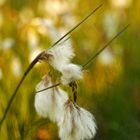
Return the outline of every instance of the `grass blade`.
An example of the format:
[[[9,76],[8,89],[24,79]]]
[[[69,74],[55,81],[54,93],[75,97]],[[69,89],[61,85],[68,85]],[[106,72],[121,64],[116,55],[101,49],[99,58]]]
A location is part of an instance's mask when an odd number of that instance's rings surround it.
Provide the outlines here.
[[[97,11],[103,4],[101,4],[92,11],[84,18],[76,25],[71,29],[57,41],[49,48],[51,48],[58,44],[58,43],[68,35],[71,33],[83,23]]]
[[[90,64],[101,52],[105,49],[118,37],[129,27],[129,24],[127,25],[121,30],[108,42],[94,55],[84,64],[82,65],[83,67],[84,68]]]

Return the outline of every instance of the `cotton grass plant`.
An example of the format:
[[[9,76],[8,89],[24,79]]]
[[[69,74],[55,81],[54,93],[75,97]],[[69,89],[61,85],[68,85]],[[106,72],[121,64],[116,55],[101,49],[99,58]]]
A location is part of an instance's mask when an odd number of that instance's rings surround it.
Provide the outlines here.
[[[128,25],[125,27],[119,32],[92,57],[84,64],[82,66],[75,64],[71,63],[70,60],[73,59],[69,56],[74,56],[73,50],[66,46],[64,51],[66,51],[68,55],[65,56],[65,52],[63,57],[58,55],[54,56],[55,54],[59,54],[58,49],[55,50],[55,46],[51,51],[51,55],[50,52],[45,54],[47,55],[46,60],[44,57],[44,61],[48,61],[48,62],[52,67],[60,72],[61,72],[60,80],[61,82],[59,83],[56,81],[58,84],[49,84],[47,79],[43,79],[42,84],[39,84],[39,89],[37,85],[37,94],[35,100],[35,107],[38,114],[44,117],[49,117],[50,119],[51,120],[56,122],[58,126],[59,130],[59,136],[61,140],[79,140],[90,139],[94,137],[95,136],[97,127],[95,121],[94,116],[89,112],[83,108],[79,107],[76,102],[77,100],[77,86],[76,81],[82,79],[83,72],[84,68],[106,48],[110,43],[126,29],[127,29]],[[63,89],[60,93],[55,91],[56,86],[59,86],[60,84],[64,85],[68,85],[72,90],[73,94],[73,101],[70,97],[68,100],[68,93],[64,92]],[[41,105],[43,104],[45,99],[46,99],[45,105]],[[62,62],[60,58],[65,58]],[[45,88],[45,86],[46,81],[48,83]],[[57,65],[57,60],[60,65]],[[64,53],[63,52],[62,53],[60,49],[60,54]],[[56,97],[56,94],[58,94],[58,97]],[[48,114],[49,115],[44,115],[44,114]],[[41,99],[39,102],[39,98]],[[52,105],[47,105],[50,104]],[[51,108],[52,110],[49,109]]]
[[[48,59],[49,55],[48,57],[47,50],[49,50],[51,48],[52,48],[62,41],[64,39],[78,27],[83,23],[99,9],[102,5],[102,4],[100,5],[96,8],[90,13],[80,22],[65,34],[52,45],[51,46],[50,48],[46,50],[43,51],[37,55],[37,56],[31,63],[27,68],[21,79],[18,84],[11,97],[5,110],[0,122],[0,127],[1,127],[5,119],[10,108],[12,103],[13,103],[13,99],[14,101],[16,94],[17,96],[17,90],[18,92],[19,88],[25,79],[27,75],[35,65],[36,63],[41,61],[44,60]]]
[[[81,107],[77,104],[77,93],[77,80],[84,80],[83,75],[83,71],[104,49],[108,47],[111,42],[115,39],[123,32],[127,29],[128,25],[126,26],[119,32],[108,42],[94,55],[83,65],[76,64],[71,61],[74,58],[75,54],[71,44],[69,42],[69,38],[65,38],[73,31],[90,17],[93,13],[99,9],[103,5],[100,5],[95,9],[80,22],[73,28],[52,45],[50,48],[40,53],[31,63],[27,69],[24,74],[12,95],[10,99],[3,115],[0,122],[0,127],[1,127],[13,102],[19,88],[27,75],[37,62],[47,62],[50,66],[54,70],[59,72],[61,74],[56,77],[50,72],[45,75],[41,81],[36,87],[36,92],[34,105],[37,113],[40,117],[48,118],[52,121],[56,123],[59,129],[59,138],[62,140],[79,140],[90,139],[95,136],[97,127],[95,121],[94,116],[89,112],[85,109]],[[61,84],[68,87],[72,89],[73,99],[65,90],[60,87]]]

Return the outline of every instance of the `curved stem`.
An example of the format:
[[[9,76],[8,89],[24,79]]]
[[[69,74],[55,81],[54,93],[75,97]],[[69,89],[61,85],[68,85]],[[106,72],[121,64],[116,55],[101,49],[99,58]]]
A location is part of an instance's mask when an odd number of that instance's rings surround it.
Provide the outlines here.
[[[34,66],[39,60],[40,56],[45,52],[41,52],[31,63],[26,70],[24,74],[18,84],[10,99],[6,108],[2,117],[0,121],[0,128],[5,119],[10,108],[11,104],[12,104],[14,99],[16,95],[18,90],[19,90],[20,87],[27,75],[31,70]]]

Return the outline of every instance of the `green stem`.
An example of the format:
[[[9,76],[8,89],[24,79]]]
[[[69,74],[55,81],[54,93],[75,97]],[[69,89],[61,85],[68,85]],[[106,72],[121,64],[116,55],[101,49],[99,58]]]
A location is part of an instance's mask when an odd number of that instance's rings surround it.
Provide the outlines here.
[[[129,24],[127,25],[121,30],[108,42],[94,55],[84,64],[82,65],[83,67],[83,69],[93,61],[98,55],[112,43],[119,35],[120,37],[120,33],[121,35],[129,26]]]
[[[55,84],[51,86],[50,86],[47,88],[37,91],[35,92],[37,93],[42,92],[49,89],[60,85],[62,83],[59,83]]]
[[[40,57],[44,52],[43,52],[39,54],[31,63],[25,72],[18,84],[10,99],[6,108],[2,117],[0,121],[0,129],[2,125],[2,124],[4,121],[10,108],[10,106],[11,106],[14,99],[16,95],[18,90],[19,90],[20,87],[27,75],[34,66],[38,61]]]
[[[50,48],[54,47],[56,45],[63,39],[68,35],[71,33],[83,23],[90,17],[94,14],[92,13],[94,13],[104,4],[101,4],[92,11],[84,18],[76,25],[71,29],[63,36],[53,44]]]

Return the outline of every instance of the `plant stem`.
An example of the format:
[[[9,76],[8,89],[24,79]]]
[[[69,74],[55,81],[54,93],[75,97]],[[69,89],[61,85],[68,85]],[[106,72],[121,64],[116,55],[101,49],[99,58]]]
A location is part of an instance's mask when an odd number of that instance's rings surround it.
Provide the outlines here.
[[[0,129],[2,125],[2,124],[4,121],[8,112],[13,101],[16,95],[18,90],[19,90],[20,87],[27,75],[34,66],[38,61],[40,57],[44,52],[43,52],[39,54],[31,63],[28,67],[21,79],[18,84],[10,99],[6,108],[2,117],[0,121]]]
[[[90,17],[94,14],[92,13],[94,13],[104,4],[101,4],[92,11],[84,18],[76,25],[71,29],[63,36],[50,47],[51,48],[58,44],[58,43],[68,35],[71,33],[83,23]]]
[[[38,93],[49,89],[60,85],[62,83],[58,83],[56,84],[55,84],[51,86],[50,86],[47,88],[37,91],[35,92]]]
[[[121,30],[109,41],[94,55],[84,64],[82,65],[83,69],[91,63],[98,55],[112,43],[119,35],[120,37],[120,34],[124,32],[129,26],[129,24],[127,25]]]

